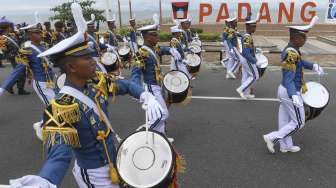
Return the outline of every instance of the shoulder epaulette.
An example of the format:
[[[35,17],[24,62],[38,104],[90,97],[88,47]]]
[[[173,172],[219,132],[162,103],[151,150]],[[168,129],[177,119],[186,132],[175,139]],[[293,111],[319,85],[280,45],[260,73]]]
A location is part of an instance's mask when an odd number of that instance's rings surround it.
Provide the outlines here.
[[[298,52],[296,50],[292,49],[287,49],[286,51],[286,55],[284,61],[283,59],[282,68],[287,70],[296,71],[296,65],[299,60],[300,60],[300,56]]]
[[[149,53],[144,47],[142,47],[139,49],[139,53],[142,58],[148,58],[149,56],[150,51]]]
[[[251,35],[247,34],[244,35],[243,43],[244,47],[249,48],[253,47],[253,39]]]
[[[170,42],[170,47],[175,48],[177,48],[179,42],[178,39],[174,38],[172,38]]]

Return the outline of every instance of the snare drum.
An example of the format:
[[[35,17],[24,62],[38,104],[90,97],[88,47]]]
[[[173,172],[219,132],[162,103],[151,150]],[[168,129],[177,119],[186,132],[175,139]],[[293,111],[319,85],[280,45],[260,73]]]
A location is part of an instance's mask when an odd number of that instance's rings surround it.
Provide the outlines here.
[[[122,46],[118,48],[118,53],[122,60],[123,61],[128,61],[131,57],[131,48],[129,46],[125,45]]]
[[[199,72],[200,70],[201,64],[201,60],[200,56],[199,56],[195,54],[187,54],[185,57],[184,63],[187,65],[187,70],[188,68],[189,73],[194,74]]]
[[[256,55],[257,63],[256,63],[258,70],[259,74],[259,78],[261,78],[264,74],[268,66],[268,60],[266,56],[261,53],[257,53]]]
[[[190,51],[195,54],[196,54],[200,57],[201,57],[201,53],[202,51],[201,46],[195,44],[191,44],[189,47]]]
[[[201,40],[197,39],[199,38],[194,38],[191,43],[191,45],[196,45],[200,47],[202,46],[202,44]]]
[[[171,104],[176,103],[180,103],[186,100],[188,96],[190,81],[187,75],[181,71],[176,70],[172,70],[174,71],[171,71],[166,74],[165,75],[163,79],[163,89],[164,87],[163,93],[164,97],[167,102]]]
[[[56,78],[56,86],[59,90],[60,89],[64,86],[66,79],[66,74],[64,73],[60,75]]]
[[[120,145],[117,152],[116,165],[120,178],[127,184],[132,187],[144,188],[155,187],[168,187],[173,178],[174,170],[175,170],[176,156],[172,146],[165,136],[153,130],[149,130],[148,132],[144,131],[140,131],[130,135],[125,139],[123,141]]]
[[[141,47],[142,46],[144,45],[144,40],[142,36],[137,36],[137,45]]]
[[[106,70],[108,73],[116,71],[118,68],[118,55],[112,52],[105,52],[101,57],[101,62],[104,66]]]
[[[306,121],[314,119],[320,115],[322,111],[326,108],[329,102],[330,95],[328,90],[322,84],[315,82],[307,82],[306,85],[308,90],[304,93],[302,93],[302,96],[304,104],[305,109]]]

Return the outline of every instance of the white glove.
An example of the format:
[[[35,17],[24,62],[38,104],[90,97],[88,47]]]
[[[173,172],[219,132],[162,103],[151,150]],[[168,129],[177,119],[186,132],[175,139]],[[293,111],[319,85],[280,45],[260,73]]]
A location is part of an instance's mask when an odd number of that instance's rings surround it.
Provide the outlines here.
[[[181,55],[180,54],[177,50],[177,49],[174,48],[170,48],[170,52],[175,61],[181,60]]]
[[[140,97],[140,102],[143,102],[142,108],[146,111],[146,115],[148,118],[149,123],[152,124],[156,121],[162,117],[162,113],[163,109],[159,102],[156,99],[152,94],[146,91],[142,93]]]
[[[33,175],[28,175],[23,177],[22,177],[18,179],[10,180],[9,183],[11,188],[57,188],[56,185],[55,185],[51,183],[47,180],[39,176]]]
[[[313,70],[319,74],[320,75],[321,75],[325,74],[323,68],[317,64],[314,64],[313,66]]]
[[[5,90],[2,88],[0,88],[0,96],[4,94]]]
[[[304,106],[303,105],[303,104],[299,96],[297,95],[293,95],[292,98],[292,100],[295,106],[300,107]]]

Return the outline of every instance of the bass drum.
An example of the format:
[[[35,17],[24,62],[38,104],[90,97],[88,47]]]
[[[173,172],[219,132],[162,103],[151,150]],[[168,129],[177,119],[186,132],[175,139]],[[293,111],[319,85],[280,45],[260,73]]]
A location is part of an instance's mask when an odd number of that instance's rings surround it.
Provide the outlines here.
[[[199,56],[195,54],[187,54],[185,57],[184,63],[185,63],[190,74],[194,74],[199,72],[200,70],[201,64],[201,60],[200,56]]]
[[[163,91],[165,100],[170,104],[176,103],[180,103],[186,100],[187,99],[190,85],[190,81],[188,77],[185,73],[182,72],[177,70],[172,70],[174,71],[171,71],[166,74],[165,75],[163,79]]]
[[[118,48],[118,53],[122,60],[123,61],[128,61],[131,57],[131,48],[129,46],[125,45],[122,46]]]
[[[326,87],[319,83],[315,82],[307,82],[306,85],[308,90],[304,93],[301,92],[301,93],[303,100],[305,109],[306,121],[314,119],[319,116],[324,109],[328,106],[330,98],[330,96],[329,92]]]
[[[61,89],[64,85],[66,80],[66,74],[64,73],[60,75],[56,78],[56,85],[57,89]]]
[[[268,58],[264,55],[261,53],[257,53],[256,55],[257,63],[256,63],[258,70],[260,79],[263,76],[267,68],[269,63],[268,62]]]
[[[108,74],[109,73],[116,71],[118,68],[118,55],[112,52],[105,52],[101,57],[101,62],[105,68]]]
[[[130,135],[125,139],[123,141],[120,145],[117,152],[116,165],[119,176],[128,186],[139,188],[162,187],[168,187],[172,179],[174,172],[176,160],[176,155],[172,146],[165,136],[158,132],[150,130],[147,131],[140,131]]]

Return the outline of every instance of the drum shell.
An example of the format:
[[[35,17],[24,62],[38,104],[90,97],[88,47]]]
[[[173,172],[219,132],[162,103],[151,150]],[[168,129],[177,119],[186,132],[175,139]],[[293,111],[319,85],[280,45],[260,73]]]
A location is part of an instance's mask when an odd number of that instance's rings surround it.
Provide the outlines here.
[[[170,91],[168,91],[164,86],[164,95],[165,101],[169,103],[170,104],[183,103],[181,102],[185,101],[188,96],[188,90],[185,91],[181,93],[174,93]]]
[[[103,65],[108,73],[114,72],[118,70],[118,66],[119,62],[118,61],[113,64],[111,65],[104,65],[103,63]]]
[[[187,64],[187,68],[190,74],[194,74],[199,72],[200,70],[201,64],[199,64],[199,65],[194,67],[190,66]]]
[[[153,132],[158,134],[162,136],[169,144],[170,147],[172,151],[172,155],[173,163],[170,168],[170,172],[163,180],[163,181],[156,185],[151,188],[161,188],[169,187],[169,186],[173,181],[173,177],[175,170],[176,163],[176,159],[177,155],[173,147],[169,141],[166,136],[159,132],[154,130],[148,130],[149,132]],[[131,136],[136,133],[140,132],[145,131],[145,128],[144,128],[140,130],[132,134],[131,134],[122,141],[119,146],[117,150],[118,152],[121,147],[123,143],[126,140]],[[122,184],[126,184],[127,185],[123,187],[133,187],[129,185],[124,181],[120,175],[118,169],[117,170],[118,174],[121,180]]]
[[[259,78],[263,77],[263,76],[265,73],[267,68],[260,68],[258,67]]]
[[[121,49],[118,49],[118,53],[121,59],[121,60],[125,62],[125,61],[129,61],[131,58],[131,50],[129,47],[129,52],[126,54],[120,54],[119,50]]]

